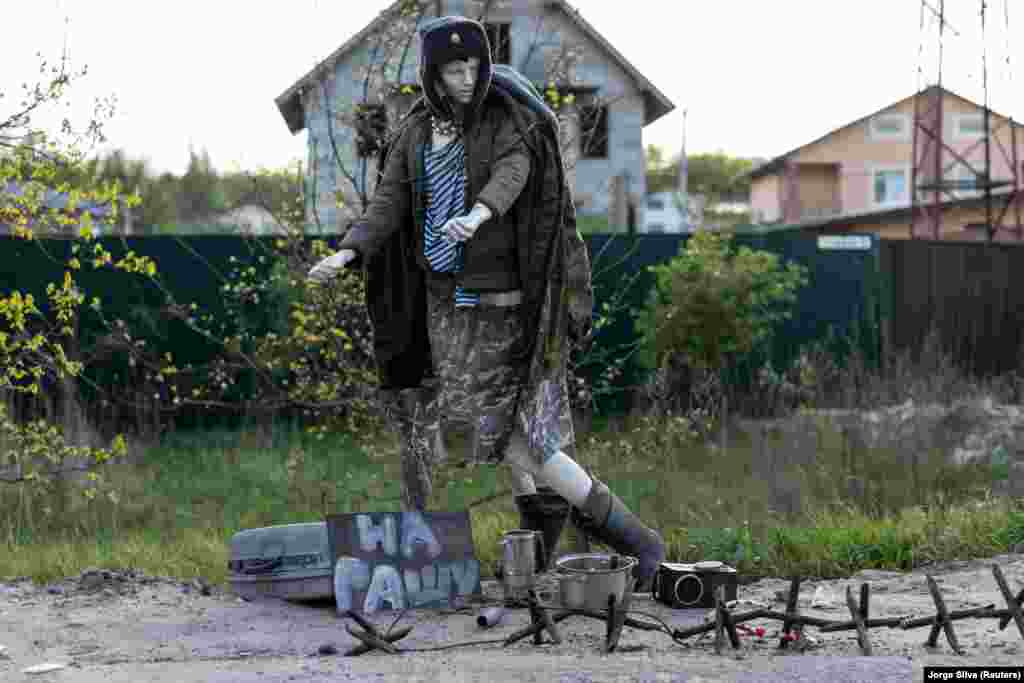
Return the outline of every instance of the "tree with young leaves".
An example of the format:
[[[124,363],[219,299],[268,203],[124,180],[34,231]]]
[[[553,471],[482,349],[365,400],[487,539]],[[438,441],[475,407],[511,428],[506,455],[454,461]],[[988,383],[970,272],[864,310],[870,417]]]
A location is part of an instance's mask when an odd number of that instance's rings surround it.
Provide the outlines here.
[[[288,169],[267,173],[254,173],[240,168],[227,171],[220,176],[220,184],[227,211],[245,206],[258,206],[271,217],[287,212],[297,197],[301,197],[303,190],[303,163],[296,161]],[[284,235],[285,231],[279,229],[280,235]]]
[[[116,437],[108,447],[69,442],[62,426],[39,419],[20,424],[9,414],[8,405],[20,396],[36,396],[56,389],[64,392],[66,410],[75,409],[70,394],[82,369],[76,345],[77,320],[88,295],[75,280],[82,268],[111,268],[130,272],[132,276],[153,277],[156,264],[133,254],[117,259],[93,241],[95,227],[91,212],[79,210],[84,201],[111,207],[111,218],[115,223],[122,204],[130,206],[138,202],[137,196],[123,194],[120,183],[94,183],[83,165],[88,146],[104,143],[103,124],[113,114],[113,99],[97,100],[93,116],[84,130],[76,129],[68,119],[63,120],[58,131],[48,131],[34,124],[38,116],[64,99],[70,86],[87,72],[73,72],[66,50],[57,64],[51,64],[40,55],[39,81],[23,85],[22,99],[15,105],[3,94],[0,104],[13,108],[0,115],[0,222],[10,227],[11,238],[38,243],[39,238],[57,236],[74,241],[64,264],[62,277],[46,285],[46,301],[37,301],[32,294],[18,289],[0,292],[0,389],[7,401],[0,406],[0,439],[4,446],[0,462],[9,474],[2,481],[34,484],[44,490],[66,471],[69,462],[88,472],[89,479],[100,480],[100,464],[125,450],[124,438]],[[67,202],[49,202],[46,197],[55,190],[67,198]],[[82,491],[88,497],[95,495],[95,489],[87,488]]]
[[[123,190],[138,195],[138,204],[129,211],[124,211],[119,225],[111,226],[115,234],[135,232],[147,225],[158,225],[172,223],[176,218],[176,208],[174,204],[174,194],[168,197],[162,192],[157,179],[152,176],[148,160],[141,158],[130,158],[124,149],[113,149],[104,156],[93,157],[67,171],[67,180],[76,184],[97,186],[118,184]]]
[[[82,294],[77,306],[89,300],[89,311],[105,328],[105,332],[78,362],[85,367],[116,354],[127,359],[129,369],[123,389],[97,387],[98,400],[129,409],[138,395],[148,401],[144,415],[151,416],[157,433],[182,411],[195,409],[244,414],[261,422],[276,415],[299,416],[304,424],[317,432],[343,431],[374,439],[374,431],[360,427],[373,421],[370,399],[375,382],[369,325],[363,305],[362,280],[358,273],[346,273],[328,287],[311,286],[305,276],[311,265],[327,253],[327,242],[307,239],[302,167],[242,173],[252,182],[248,191],[243,182],[225,183],[213,173],[208,157],[191,154],[192,193],[201,202],[210,200],[211,179],[217,179],[227,207],[255,199],[271,212],[283,230],[276,241],[252,241],[250,258],[237,260],[228,271],[213,273],[222,279],[221,292],[226,315],[219,318],[192,302],[175,300],[168,280],[150,263],[131,253],[119,261],[93,242],[76,247],[71,277],[77,268],[103,268],[132,263],[165,300],[159,311],[140,311],[140,321],[109,318],[99,297]],[[137,329],[139,321],[158,332],[161,326],[152,320],[180,323],[218,349],[214,357],[197,363],[182,363],[166,338]],[[553,107],[572,105],[573,93],[552,83],[544,93]],[[164,197],[185,195],[167,173],[155,182]],[[114,182],[122,187],[131,173],[118,171]],[[97,179],[105,166],[101,161],[86,177]],[[79,230],[83,242],[89,240],[90,231]],[[143,194],[153,188],[143,183]]]
[[[216,316],[193,302],[175,300],[171,283],[157,270],[155,261],[127,249],[117,257],[98,240],[91,215],[77,210],[84,200],[110,207],[109,220],[117,226],[122,206],[138,206],[140,197],[123,192],[127,181],[147,192],[144,169],[120,153],[107,160],[88,159],[88,151],[75,143],[73,127],[65,121],[62,140],[33,124],[33,116],[48,104],[60,103],[73,79],[66,54],[54,71],[43,61],[41,83],[27,89],[22,106],[0,122],[0,222],[11,226],[12,238],[48,252],[50,262],[62,265],[60,279],[47,285],[23,284],[48,293],[46,302],[21,289],[0,292],[0,392],[10,405],[27,406],[19,418],[0,407],[0,482],[29,484],[40,506],[50,510],[56,485],[71,470],[84,470],[89,480],[102,481],[103,463],[126,450],[126,439],[118,434],[106,445],[76,441],[65,428],[70,414],[80,423],[79,397],[88,389],[93,415],[110,406],[118,413],[143,416],[134,428],[156,437],[182,410],[197,409],[265,417],[283,413],[299,417],[314,430],[342,430],[368,415],[367,398],[373,379],[368,322],[362,304],[362,281],[355,272],[330,288],[311,288],[304,275],[327,250],[325,242],[306,239],[301,167],[248,173],[251,188],[237,199],[258,199],[271,209],[284,230],[278,240],[253,242],[250,258],[237,260],[230,272],[213,274],[222,279],[223,316]],[[86,290],[79,281],[83,271],[110,270],[145,281],[132,291],[156,292],[163,305],[133,305],[126,320],[107,313],[105,292]],[[219,351],[196,365],[178,361],[179,353],[162,334],[169,324],[182,325]],[[207,155],[192,155],[193,196],[218,207],[216,179]],[[59,398],[68,409],[53,422],[38,417],[21,397]],[[182,196],[180,184],[168,173],[154,180],[163,202]],[[91,373],[123,364],[125,371],[117,386],[103,384]],[[80,338],[79,322],[87,316],[102,328],[87,344]],[[104,142],[101,120],[93,120],[86,138],[94,146]],[[69,200],[65,203],[44,201],[54,190]],[[93,443],[102,438],[97,430],[85,432]],[[81,492],[90,497],[99,489],[86,486]]]
[[[225,209],[225,200],[219,184],[218,174],[211,161],[208,152],[204,149],[201,155],[189,149],[189,161],[185,173],[180,180],[177,204],[180,219],[187,222],[207,217]]]
[[[806,268],[795,263],[783,264],[775,254],[742,246],[736,248],[731,233],[698,231],[681,248],[679,254],[667,263],[650,267],[657,280],[644,309],[638,314],[637,327],[643,340],[642,363],[662,375],[655,379],[666,393],[662,398],[678,409],[703,411],[711,415],[717,414],[722,393],[721,372],[771,337],[779,323],[790,317],[797,291],[808,282]],[[680,371],[690,380],[691,397],[678,396],[678,378],[665,376]],[[685,406],[685,398],[696,398],[697,405]]]
[[[723,152],[688,154],[687,183],[689,193],[704,195],[709,205],[732,198],[748,196],[750,191],[750,179],[744,175],[753,167],[753,162],[749,159],[731,156]],[[663,149],[649,144],[645,154],[648,192],[672,191],[678,188],[679,176],[679,155],[669,160]]]

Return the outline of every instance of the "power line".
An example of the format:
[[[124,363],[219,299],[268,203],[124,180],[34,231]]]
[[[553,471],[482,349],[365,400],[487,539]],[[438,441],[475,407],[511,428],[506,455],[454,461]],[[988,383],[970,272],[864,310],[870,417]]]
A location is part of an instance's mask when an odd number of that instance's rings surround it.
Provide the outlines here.
[[[982,56],[982,76],[984,99],[984,105],[987,110],[989,104],[988,81],[987,56],[986,25],[986,14],[987,4],[986,0],[981,0],[981,10],[980,14],[981,20]]]
[[[944,5],[944,0],[940,0],[940,9],[936,9],[926,0],[921,0],[922,6],[922,13],[925,8],[929,10],[935,17],[939,19],[940,23],[950,27],[949,28],[957,37],[961,37],[959,32],[948,23],[945,18]]]
[[[920,13],[919,44],[918,54],[917,77],[916,89],[920,92],[923,75],[924,47],[924,33],[925,11],[925,2],[922,0],[921,4]]]
[[[1005,76],[1007,84],[1008,91],[1012,92],[1012,71],[1010,34],[1009,23],[1009,0],[1004,0],[1004,27],[1005,35],[1006,55],[1005,59],[1006,65],[1006,72]]]

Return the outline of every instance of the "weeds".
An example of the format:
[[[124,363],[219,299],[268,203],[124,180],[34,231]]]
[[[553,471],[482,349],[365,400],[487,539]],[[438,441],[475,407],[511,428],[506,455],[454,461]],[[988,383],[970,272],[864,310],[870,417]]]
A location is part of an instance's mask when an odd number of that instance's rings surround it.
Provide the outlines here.
[[[993,555],[1024,543],[1024,501],[992,496],[993,480],[1009,476],[1010,460],[966,466],[950,464],[947,450],[908,447],[906,439],[871,443],[831,417],[825,409],[877,408],[909,399],[925,404],[944,404],[990,391],[1005,401],[1019,385],[1017,376],[983,381],[964,378],[936,346],[920,354],[888,358],[884,377],[856,358],[840,362],[820,348],[806,350],[798,364],[778,376],[791,384],[768,398],[802,396],[803,405],[790,408],[786,419],[750,421],[735,416],[723,424],[696,424],[697,416],[678,414],[679,401],[668,407],[654,402],[646,415],[594,420],[595,431],[578,435],[578,460],[606,483],[642,518],[663,531],[671,560],[720,559],[749,575],[843,576],[864,568],[902,570],[939,560]],[[126,568],[186,578],[198,575],[216,583],[225,581],[230,535],[244,528],[320,520],[332,513],[399,510],[399,472],[396,442],[386,433],[377,434],[369,448],[344,433],[329,438],[281,429],[271,434],[254,431],[172,434],[136,464],[109,465],[107,485],[114,496],[71,496],[72,481],[59,481],[45,507],[17,487],[0,486],[0,533],[7,552],[0,553],[0,577],[29,576],[42,583],[91,567]],[[493,495],[509,487],[504,468],[481,467],[473,469],[446,468],[437,473],[431,509],[471,509],[475,549],[486,570],[494,566],[500,534],[519,523],[511,497]]]

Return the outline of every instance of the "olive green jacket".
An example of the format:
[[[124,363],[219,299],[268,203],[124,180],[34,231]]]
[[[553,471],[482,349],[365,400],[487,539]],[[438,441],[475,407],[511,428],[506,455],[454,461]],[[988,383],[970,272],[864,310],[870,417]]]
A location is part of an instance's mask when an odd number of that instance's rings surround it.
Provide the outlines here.
[[[496,96],[484,101],[477,124],[466,133],[466,185],[464,214],[477,202],[487,205],[492,215],[465,244],[462,270],[455,277],[456,284],[475,291],[500,291],[520,288],[520,275],[517,260],[515,227],[518,216],[513,209],[530,175],[530,156],[512,118]],[[417,261],[424,270],[429,269],[423,250],[425,213],[427,205],[424,189],[425,155],[431,144],[430,116],[425,108],[412,111],[397,135],[366,214],[346,234],[340,246],[354,250],[363,258],[372,258],[395,232],[411,224]]]

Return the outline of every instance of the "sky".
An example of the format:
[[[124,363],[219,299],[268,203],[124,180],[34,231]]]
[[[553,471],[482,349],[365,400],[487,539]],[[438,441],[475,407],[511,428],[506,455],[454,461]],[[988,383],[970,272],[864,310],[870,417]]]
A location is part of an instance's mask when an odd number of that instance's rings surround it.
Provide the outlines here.
[[[0,122],[8,116],[24,82],[36,81],[39,51],[53,63],[66,46],[74,67],[88,66],[88,74],[69,91],[70,108],[46,114],[54,122],[67,111],[74,122],[87,122],[95,98],[115,95],[118,109],[106,128],[110,147],[124,148],[130,158],[147,158],[154,172],[184,173],[190,148],[207,149],[218,170],[278,168],[305,156],[305,132],[291,135],[273,100],[383,10],[389,0],[174,0],[35,0],[4,8],[4,19],[20,29],[6,32],[0,44]],[[569,0],[576,9],[677,107],[643,131],[643,144],[664,147],[670,156],[679,154],[685,130],[688,154],[720,151],[743,157],[774,157],[915,92],[922,72],[932,82],[938,75],[938,23],[929,10],[922,30],[922,0]],[[943,52],[943,85],[981,102],[983,46],[989,63],[990,104],[1001,113],[1024,121],[1024,40],[1009,44],[1004,12],[1009,2],[1009,34],[1024,35],[1024,7],[1015,0],[988,0],[986,40],[981,40],[980,0],[945,0],[948,26]],[[941,0],[926,0],[937,9]]]

